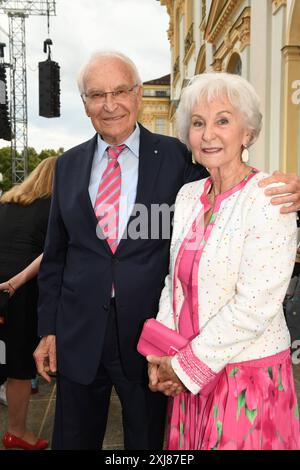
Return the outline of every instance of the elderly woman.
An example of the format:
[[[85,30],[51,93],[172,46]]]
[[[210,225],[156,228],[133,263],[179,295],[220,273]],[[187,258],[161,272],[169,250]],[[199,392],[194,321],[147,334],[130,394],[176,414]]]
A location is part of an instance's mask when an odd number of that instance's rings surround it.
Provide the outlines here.
[[[292,272],[296,249],[296,225],[295,214],[281,215],[278,206],[273,206],[257,183],[267,175],[248,165],[248,148],[257,139],[261,128],[261,114],[259,110],[259,100],[252,86],[241,77],[224,73],[210,73],[194,77],[184,91],[177,113],[177,121],[180,137],[192,151],[195,159],[210,171],[210,178],[185,185],[179,192],[176,203],[169,273],[161,296],[158,320],[189,339],[189,343],[173,357],[148,357],[150,388],[171,395],[167,449],[300,449],[299,417],[290,356],[290,337],[283,314],[282,303]]]

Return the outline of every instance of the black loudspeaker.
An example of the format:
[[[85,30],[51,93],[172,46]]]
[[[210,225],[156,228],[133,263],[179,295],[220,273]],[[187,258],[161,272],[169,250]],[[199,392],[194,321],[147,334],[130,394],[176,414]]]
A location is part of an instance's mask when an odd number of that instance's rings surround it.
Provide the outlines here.
[[[0,138],[6,140],[10,141],[12,137],[11,134],[11,125],[10,121],[7,95],[6,80],[6,72],[4,64],[0,64]]]
[[[59,64],[49,59],[43,62],[39,62],[39,115],[43,117],[49,118],[58,117],[60,116],[60,69]]]

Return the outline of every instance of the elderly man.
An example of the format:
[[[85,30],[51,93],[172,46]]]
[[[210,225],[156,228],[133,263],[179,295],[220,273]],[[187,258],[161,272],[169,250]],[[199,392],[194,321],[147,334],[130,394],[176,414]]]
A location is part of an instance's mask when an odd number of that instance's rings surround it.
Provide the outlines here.
[[[165,208],[173,205],[177,192],[184,183],[205,177],[207,171],[199,165],[193,165],[186,147],[174,138],[152,134],[136,122],[142,98],[141,80],[134,64],[128,58],[117,52],[102,52],[94,55],[80,73],[78,83],[86,112],[96,131],[94,138],[66,152],[57,162],[53,200],[44,255],[39,278],[40,297],[39,312],[39,334],[43,337],[35,353],[39,373],[50,381],[48,371],[57,371],[57,399],[53,441],[53,449],[100,449],[104,438],[111,390],[114,385],[122,405],[125,449],[161,449],[163,442],[166,405],[165,396],[148,391],[146,360],[136,352],[136,344],[144,320],[157,313],[160,294],[168,269],[170,234],[158,222],[171,225],[165,210],[163,220],[153,220],[153,208],[163,204]],[[295,193],[285,197],[298,209],[300,185],[296,177],[278,176],[287,183],[285,193]]]

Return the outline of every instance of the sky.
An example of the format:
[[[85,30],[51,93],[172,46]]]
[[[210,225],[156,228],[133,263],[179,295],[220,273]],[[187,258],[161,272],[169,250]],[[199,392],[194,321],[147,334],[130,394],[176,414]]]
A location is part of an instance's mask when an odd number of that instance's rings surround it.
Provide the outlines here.
[[[26,19],[26,39],[28,102],[28,144],[39,152],[43,149],[57,149],[62,147],[66,150],[94,136],[94,130],[84,112],[76,81],[79,69],[89,58],[93,52],[99,49],[116,49],[128,55],[136,64],[144,82],[170,73],[170,47],[167,35],[169,20],[166,9],[158,0],[56,0],[56,16],[50,18],[50,37],[47,30],[47,18],[43,16],[32,16]],[[43,42],[49,37],[53,40],[52,60],[58,62],[61,68],[61,117],[48,119],[38,116],[38,62],[46,60],[47,56],[43,51]],[[0,26],[8,31],[7,15],[0,14]],[[0,42],[8,42],[8,38],[0,31]],[[0,139],[0,147],[10,145],[9,142]],[[8,46],[6,46],[5,61],[9,61]]]

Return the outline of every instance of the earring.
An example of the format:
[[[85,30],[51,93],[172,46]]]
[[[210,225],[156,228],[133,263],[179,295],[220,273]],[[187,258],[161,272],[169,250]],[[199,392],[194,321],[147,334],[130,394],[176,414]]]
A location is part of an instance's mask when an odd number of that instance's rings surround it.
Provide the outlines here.
[[[247,163],[249,160],[249,152],[247,148],[248,147],[244,147],[243,152],[242,150],[242,154],[241,156],[242,162]]]

